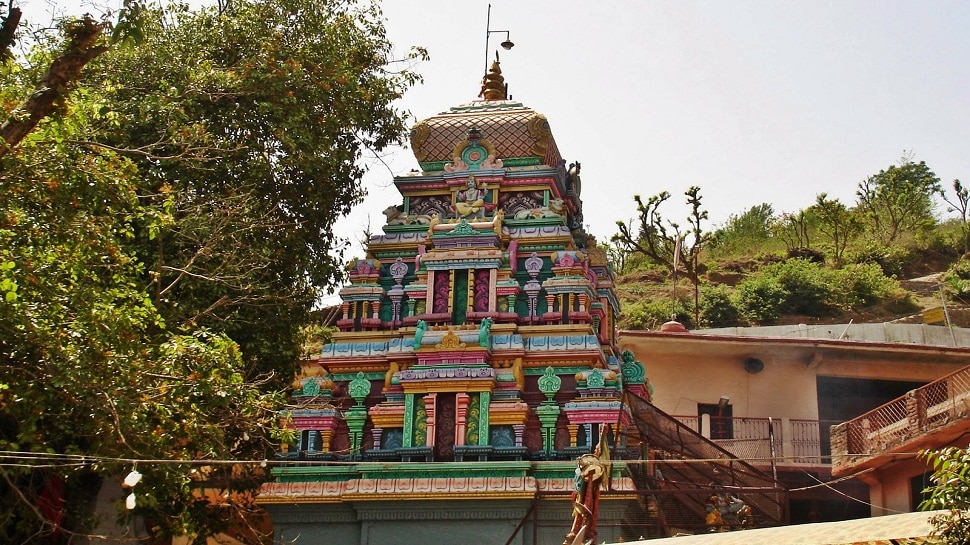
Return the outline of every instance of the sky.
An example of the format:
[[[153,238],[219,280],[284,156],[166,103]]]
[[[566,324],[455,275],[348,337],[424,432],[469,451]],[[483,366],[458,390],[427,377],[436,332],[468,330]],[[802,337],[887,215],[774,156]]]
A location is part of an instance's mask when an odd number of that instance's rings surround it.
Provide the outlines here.
[[[635,217],[634,193],[646,197],[668,190],[672,195],[663,216],[684,225],[687,212],[683,191],[698,185],[713,228],[757,204],[769,203],[777,213],[806,209],[823,192],[851,205],[859,182],[909,155],[926,162],[948,186],[954,178],[970,178],[970,2],[781,0],[593,2],[589,1],[491,1],[490,30],[508,30],[515,47],[499,53],[511,97],[546,115],[564,159],[582,162],[584,213],[587,230],[603,242],[616,232],[615,222]],[[476,98],[485,66],[486,2],[394,1],[383,4],[390,38],[403,51],[411,43],[426,46],[432,60],[417,67],[426,81],[405,96],[402,103],[418,120]],[[348,229],[381,224],[380,210],[399,201],[386,168],[369,176],[370,197],[360,211],[341,223]],[[417,166],[409,151],[400,151],[392,166],[399,174]],[[489,56],[505,37],[504,33],[491,33]]]
[[[584,218],[588,231],[603,242],[616,232],[615,222],[635,217],[634,196],[671,192],[663,217],[685,225],[687,212],[683,192],[698,185],[713,228],[759,204],[769,203],[777,214],[808,208],[822,192],[852,206],[859,182],[907,156],[927,162],[948,188],[954,178],[970,179],[970,1],[837,0],[646,0],[640,1],[492,0],[489,30],[509,32],[514,49],[499,50],[506,33],[493,31],[486,50],[487,1],[389,0],[382,3],[389,37],[402,57],[412,44],[427,47],[431,60],[415,66],[425,80],[406,94],[399,105],[419,120],[476,99],[487,58],[500,50],[503,74],[513,98],[547,116],[562,157],[582,163]],[[337,224],[337,233],[356,242],[365,227],[379,233],[385,207],[403,202],[391,181],[418,166],[409,149],[392,149],[364,178],[369,194],[365,202]],[[29,0],[28,5],[45,6],[49,0]]]

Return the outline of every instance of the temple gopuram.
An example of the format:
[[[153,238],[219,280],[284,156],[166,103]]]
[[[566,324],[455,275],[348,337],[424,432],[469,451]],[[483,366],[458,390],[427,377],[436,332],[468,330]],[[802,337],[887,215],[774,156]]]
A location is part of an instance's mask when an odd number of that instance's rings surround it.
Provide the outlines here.
[[[617,353],[614,328],[618,304],[605,253],[583,227],[580,164],[563,160],[545,115],[508,98],[497,58],[483,82],[482,98],[416,123],[410,136],[413,152],[422,170],[393,179],[404,200],[386,208],[383,233],[369,237],[365,257],[349,263],[349,284],[342,289],[338,330],[319,356],[305,362],[302,376],[293,384],[292,405],[283,422],[295,432],[296,442],[282,445],[279,465],[258,499],[272,514],[278,542],[380,544],[433,543],[560,543],[574,517],[570,496],[576,485],[576,457],[590,453],[604,436],[614,449],[637,448],[611,431],[628,419],[620,402],[625,388],[649,400],[649,384],[633,355]],[[598,510],[618,518],[636,502],[633,483],[618,462]],[[619,528],[601,529],[599,540],[619,540]]]

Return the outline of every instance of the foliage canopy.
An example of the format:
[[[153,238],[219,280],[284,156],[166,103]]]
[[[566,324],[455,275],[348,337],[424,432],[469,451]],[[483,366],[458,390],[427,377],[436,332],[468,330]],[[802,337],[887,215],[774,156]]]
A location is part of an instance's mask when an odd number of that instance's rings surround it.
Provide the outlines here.
[[[101,482],[129,471],[134,460],[167,460],[172,463],[141,463],[135,513],[153,520],[160,535],[187,533],[200,540],[227,524],[226,507],[246,499],[230,493],[219,506],[196,495],[199,463],[218,468],[205,474],[228,489],[254,487],[260,466],[219,470],[219,460],[262,459],[280,437],[276,414],[297,363],[301,341],[316,298],[342,278],[340,259],[344,243],[332,235],[333,222],[363,198],[361,154],[403,140],[407,119],[393,102],[419,79],[407,62],[396,69],[378,7],[368,2],[303,0],[236,1],[226,10],[146,7],[125,15],[126,34],[140,39],[113,42],[98,32],[87,45],[99,51],[85,60],[19,141],[11,138],[0,161],[0,450],[35,462],[0,465],[0,542],[64,541],[87,528],[86,500]],[[0,98],[11,125],[32,115],[30,98],[47,70],[72,51],[71,35],[44,35],[26,60],[7,59],[0,67]],[[68,501],[51,510],[36,508],[53,487]]]

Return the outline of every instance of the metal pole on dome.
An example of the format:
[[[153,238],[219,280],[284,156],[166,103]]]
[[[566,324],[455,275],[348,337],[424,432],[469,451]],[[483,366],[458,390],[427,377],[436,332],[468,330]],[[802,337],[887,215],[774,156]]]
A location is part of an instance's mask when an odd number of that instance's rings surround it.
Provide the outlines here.
[[[491,33],[506,33],[506,39],[500,44],[503,49],[508,50],[512,49],[514,47],[514,43],[510,39],[510,31],[506,30],[498,30],[492,31],[490,28],[490,18],[491,4],[488,4],[486,27],[485,52],[484,74],[488,72],[489,67],[488,42]]]
[[[489,2],[487,12],[486,32],[485,47],[485,57],[484,68],[483,73],[487,73],[488,69],[488,42],[490,34],[490,17],[491,5]]]

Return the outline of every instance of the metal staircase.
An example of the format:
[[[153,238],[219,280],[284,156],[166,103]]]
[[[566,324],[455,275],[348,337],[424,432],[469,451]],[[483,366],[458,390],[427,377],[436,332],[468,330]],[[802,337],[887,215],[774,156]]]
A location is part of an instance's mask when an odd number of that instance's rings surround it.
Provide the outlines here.
[[[619,444],[627,448],[616,448],[616,458],[637,462],[627,464],[637,488],[641,513],[625,521],[626,533],[634,537],[659,537],[681,533],[699,533],[712,530],[705,521],[709,499],[716,494],[738,498],[751,508],[752,516],[746,527],[765,527],[788,524],[787,489],[773,478],[738,458],[637,395],[627,392],[624,400],[630,416],[630,424],[621,430]]]

